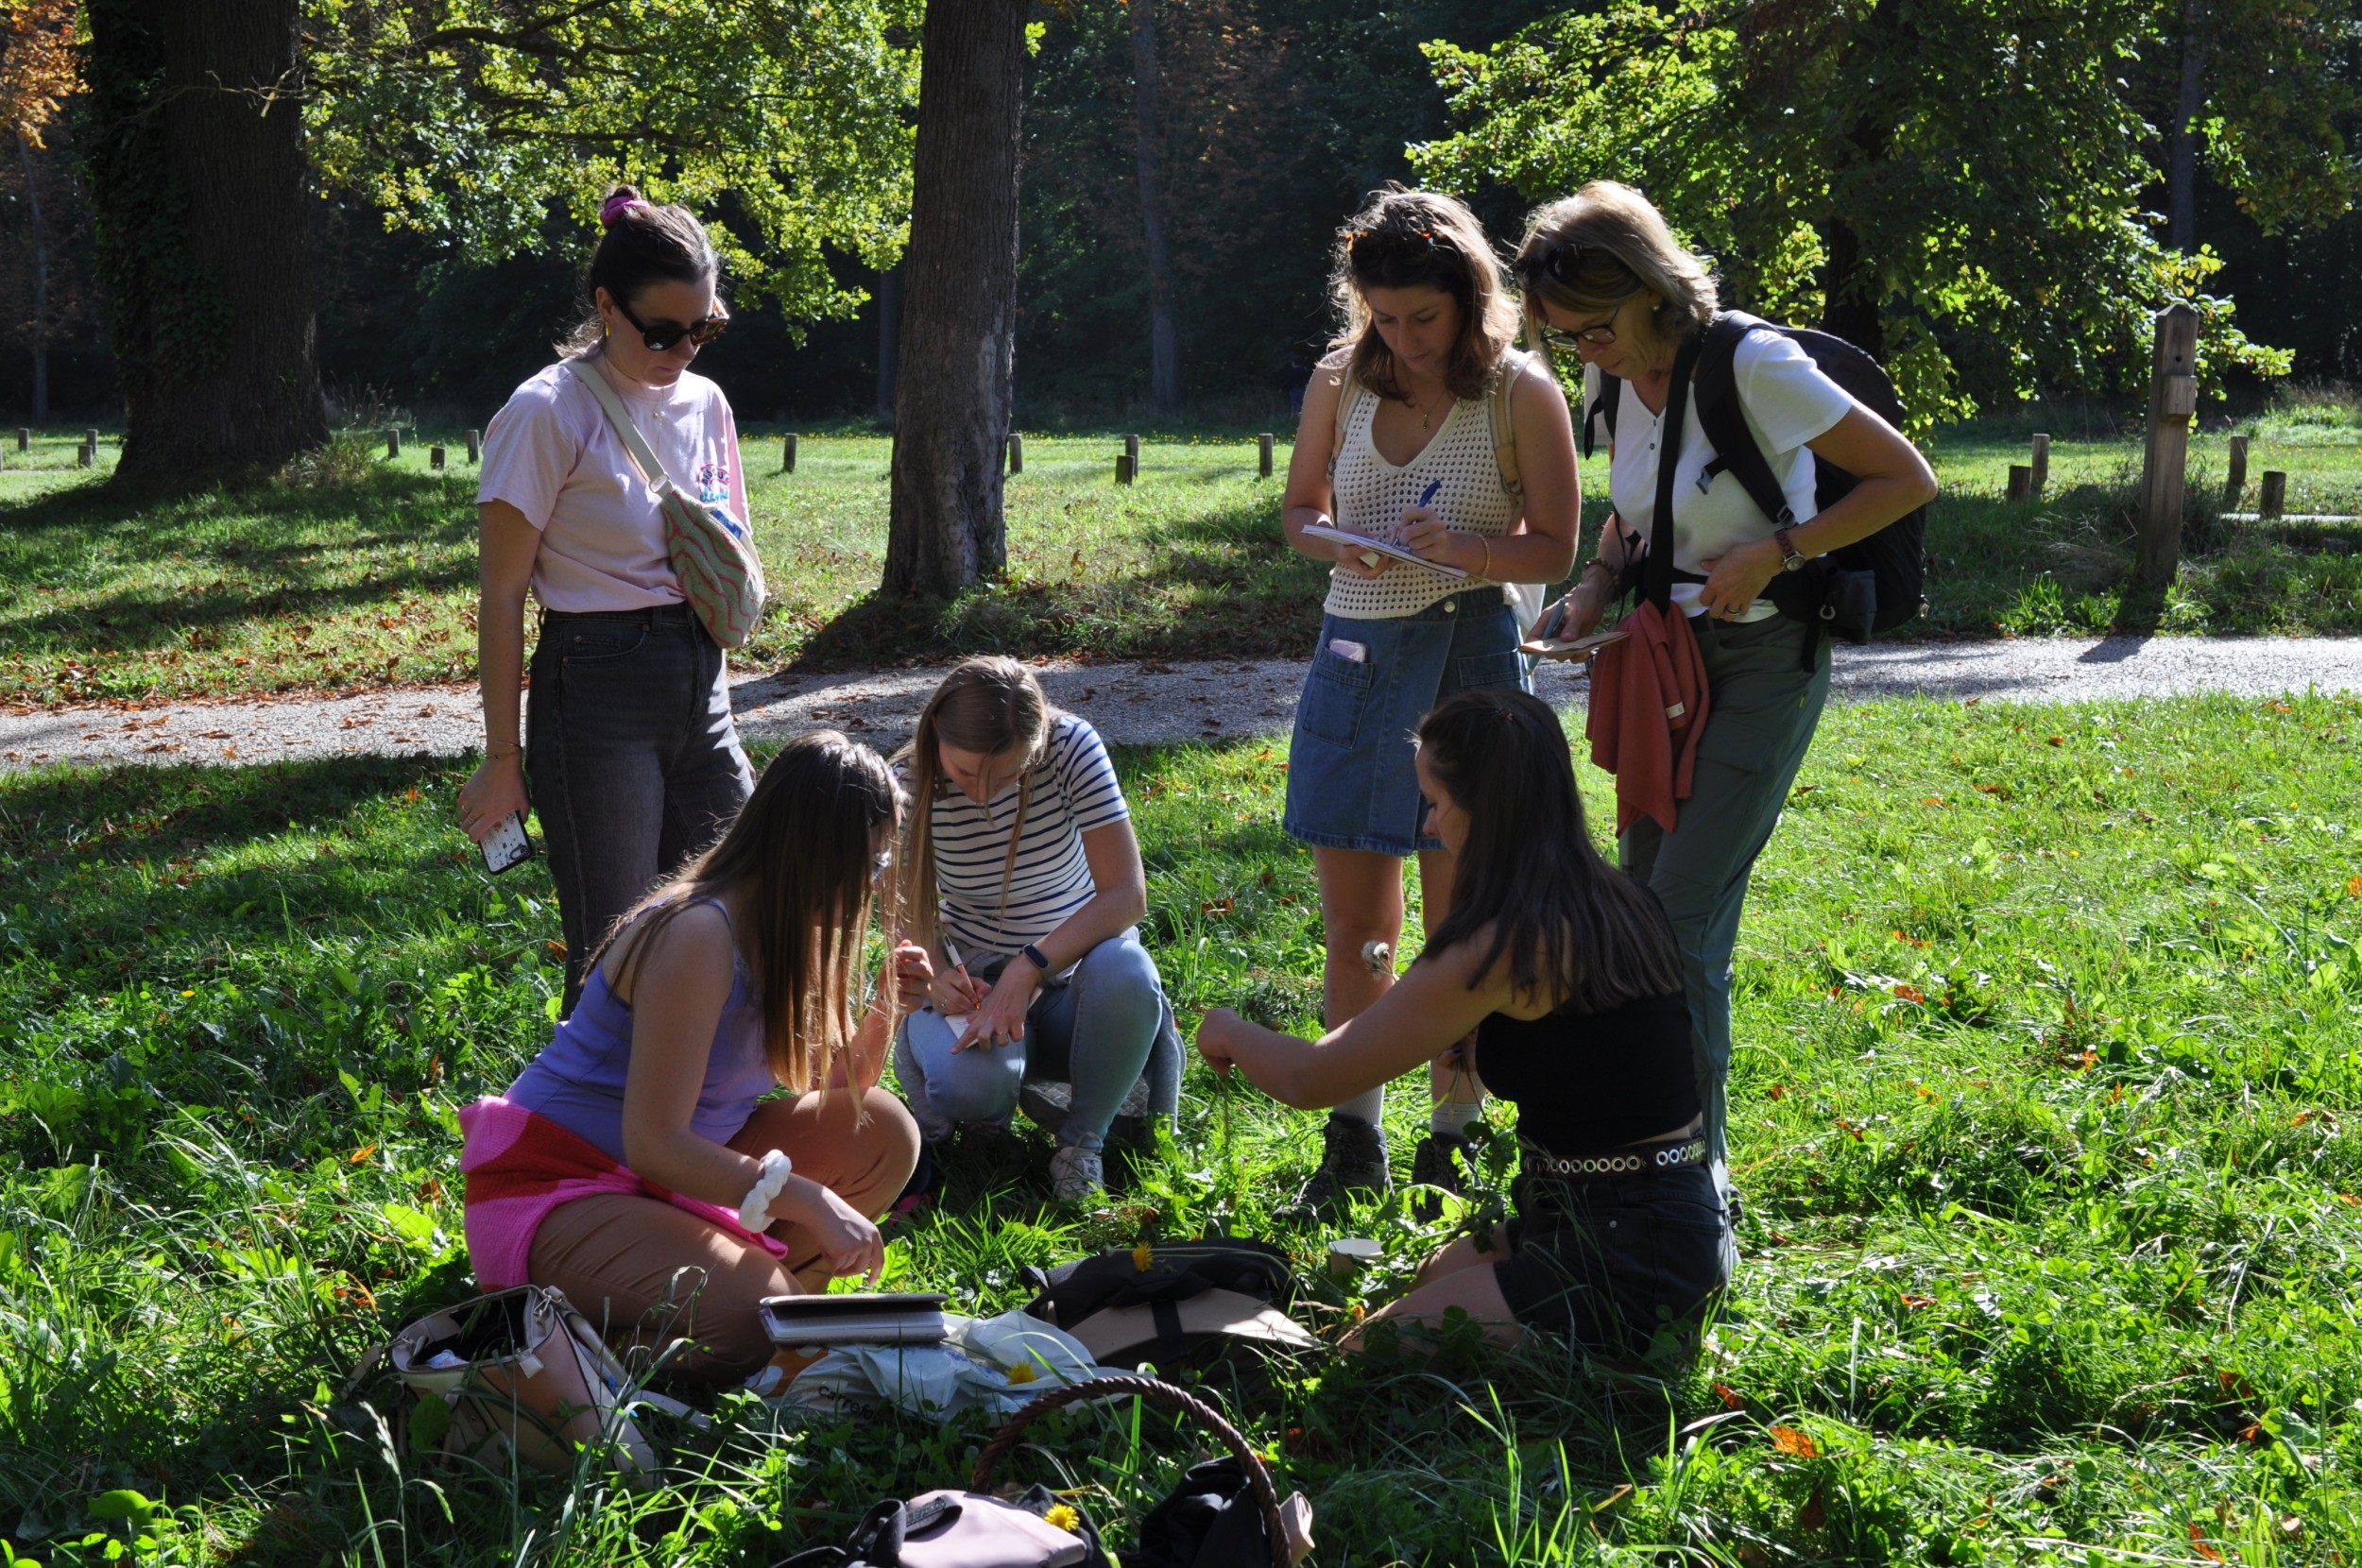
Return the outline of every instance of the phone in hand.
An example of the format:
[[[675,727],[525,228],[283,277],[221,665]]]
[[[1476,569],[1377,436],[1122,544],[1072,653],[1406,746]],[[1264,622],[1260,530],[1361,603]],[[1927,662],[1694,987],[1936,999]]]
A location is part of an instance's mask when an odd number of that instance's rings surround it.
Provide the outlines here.
[[[503,821],[478,844],[488,871],[494,875],[504,873],[532,858],[535,849],[526,832],[522,812],[515,812]]]

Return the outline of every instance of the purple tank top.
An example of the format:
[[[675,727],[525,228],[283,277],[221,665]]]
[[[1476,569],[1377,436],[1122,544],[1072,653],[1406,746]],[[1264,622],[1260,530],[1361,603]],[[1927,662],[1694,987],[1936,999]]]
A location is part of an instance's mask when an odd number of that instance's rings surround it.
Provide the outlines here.
[[[610,992],[602,967],[594,967],[573,1012],[557,1025],[553,1039],[509,1087],[505,1098],[565,1127],[623,1163],[622,1115],[631,1040],[631,1009]],[[761,1014],[745,963],[733,947],[733,983],[716,1027],[701,1090],[691,1118],[691,1131],[716,1143],[726,1142],[743,1127],[759,1099],[778,1086],[763,1052]]]

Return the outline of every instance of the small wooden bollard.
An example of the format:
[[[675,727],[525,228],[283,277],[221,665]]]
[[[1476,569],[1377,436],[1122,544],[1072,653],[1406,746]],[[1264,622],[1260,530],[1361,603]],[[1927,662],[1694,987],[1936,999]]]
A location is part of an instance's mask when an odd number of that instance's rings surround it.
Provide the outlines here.
[[[2008,471],[2006,500],[2012,503],[2023,503],[2030,499],[2033,489],[2033,470],[2029,465],[2011,465]]]
[[[431,469],[439,471],[446,468],[446,450],[442,445],[436,444],[429,447],[429,465]]]
[[[2176,303],[2158,317],[2148,418],[2139,516],[2139,577],[2147,584],[2157,588],[2172,582],[2178,569],[2186,479],[2187,442],[2196,404],[2195,355],[2199,315],[2190,306]]]
[[[95,427],[87,427],[85,433],[85,444],[95,452],[100,442],[100,431]]]
[[[16,447],[18,452],[25,452],[29,451],[30,431],[28,427],[18,427],[16,434]]]
[[[401,452],[401,435],[398,427],[388,427],[385,433],[386,447],[386,455],[388,459],[400,458]]]
[[[480,463],[481,433],[479,429],[471,428],[466,435],[467,459],[471,466]]]
[[[1125,452],[1130,461],[1133,474],[1136,479],[1140,471],[1140,437],[1137,435],[1126,435],[1125,439]]]
[[[1021,473],[1023,469],[1023,442],[1021,434],[1012,431],[1007,437],[1007,471],[1011,474]]]
[[[2244,495],[2249,451],[2249,437],[2244,435],[2234,435],[2229,437],[2228,464],[2225,489],[2225,507],[2234,510]]]
[[[2286,473],[2282,470],[2266,470],[2262,473],[2259,496],[2258,513],[2261,520],[2276,520],[2284,515],[2285,504]]]
[[[1127,452],[1119,454],[1116,460],[1115,478],[1119,485],[1129,486],[1134,483],[1136,469],[1135,458]]]
[[[1272,434],[1262,434],[1258,436],[1258,476],[1266,478],[1273,476],[1275,439]]]
[[[796,470],[798,450],[798,435],[791,433],[784,435],[782,439],[782,459],[781,473],[792,473]]]
[[[86,442],[77,449],[77,466],[82,468],[90,468],[94,466],[96,450],[94,444]]]
[[[2030,456],[2031,479],[2030,484],[2030,499],[2040,501],[2045,493],[2050,444],[2050,435],[2037,432],[2031,438]]]

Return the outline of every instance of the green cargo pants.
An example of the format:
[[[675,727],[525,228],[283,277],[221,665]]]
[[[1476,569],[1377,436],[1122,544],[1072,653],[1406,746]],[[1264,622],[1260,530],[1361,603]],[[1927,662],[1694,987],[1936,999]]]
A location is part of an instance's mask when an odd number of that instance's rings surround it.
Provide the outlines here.
[[[1722,1169],[1726,1149],[1725,1089],[1733,1048],[1731,1019],[1732,957],[1752,865],[1770,838],[1825,704],[1830,679],[1830,654],[1824,639],[1809,673],[1801,665],[1806,625],[1782,616],[1737,625],[1694,616],[1689,622],[1703,653],[1710,709],[1696,758],[1692,795],[1678,805],[1676,827],[1669,834],[1645,817],[1620,837],[1620,864],[1657,894],[1671,922],[1681,952],[1690,1010],[1698,1091],[1715,1167]]]

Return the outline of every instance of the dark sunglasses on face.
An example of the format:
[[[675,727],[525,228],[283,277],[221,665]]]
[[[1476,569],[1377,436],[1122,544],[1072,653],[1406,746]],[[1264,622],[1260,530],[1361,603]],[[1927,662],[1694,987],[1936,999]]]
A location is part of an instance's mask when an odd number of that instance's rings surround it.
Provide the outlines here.
[[[641,321],[625,301],[617,298],[614,301],[617,310],[631,327],[640,332],[644,345],[650,351],[659,353],[671,350],[686,336],[695,348],[701,348],[719,335],[726,328],[730,317],[726,314],[710,315],[698,321],[685,326],[663,321],[652,327]]]

